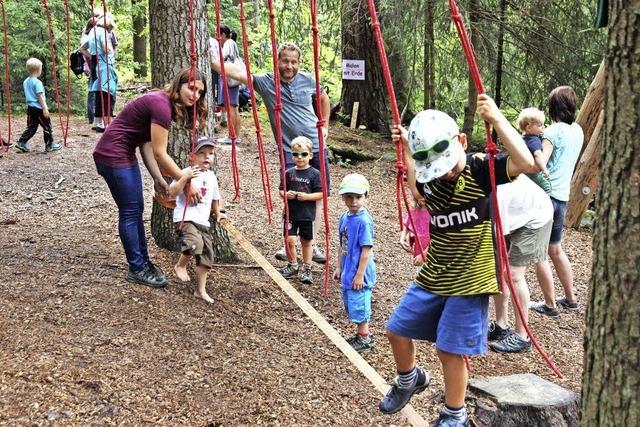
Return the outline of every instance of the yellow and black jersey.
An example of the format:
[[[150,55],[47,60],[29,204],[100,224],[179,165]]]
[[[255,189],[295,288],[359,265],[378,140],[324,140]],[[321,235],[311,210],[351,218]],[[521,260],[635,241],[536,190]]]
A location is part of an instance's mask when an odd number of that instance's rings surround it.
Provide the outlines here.
[[[467,163],[463,171],[455,182],[438,179],[425,184],[417,183],[418,189],[425,197],[427,207],[431,214],[430,232],[431,240],[426,260],[416,278],[416,283],[428,291],[441,295],[456,295],[461,296],[499,293],[496,272],[496,267],[491,218],[489,168],[488,158],[483,154],[467,154]],[[496,155],[495,162],[496,185],[511,181],[507,172],[508,154]]]

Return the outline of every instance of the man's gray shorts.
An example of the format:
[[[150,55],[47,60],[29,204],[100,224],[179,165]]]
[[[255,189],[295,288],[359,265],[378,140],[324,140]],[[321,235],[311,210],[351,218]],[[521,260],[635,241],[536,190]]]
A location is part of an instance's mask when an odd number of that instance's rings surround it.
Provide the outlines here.
[[[509,260],[512,266],[527,266],[546,260],[550,235],[553,221],[549,221],[547,224],[537,229],[532,229],[525,227],[521,227],[510,234]]]

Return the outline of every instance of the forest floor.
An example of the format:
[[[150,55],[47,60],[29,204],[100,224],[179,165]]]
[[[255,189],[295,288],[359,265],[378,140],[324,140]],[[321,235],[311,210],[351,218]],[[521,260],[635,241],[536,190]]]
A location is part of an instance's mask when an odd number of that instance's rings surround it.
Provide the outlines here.
[[[150,244],[151,257],[166,272],[171,282],[163,291],[125,282],[126,264],[117,232],[117,212],[104,180],[97,175],[91,154],[98,137],[79,118],[70,124],[68,148],[45,155],[40,133],[31,141],[32,152],[24,155],[12,149],[0,159],[0,332],[0,425],[139,425],[144,424],[217,426],[240,425],[407,425],[402,415],[384,416],[376,409],[380,396],[373,386],[240,248],[241,265],[212,268],[207,289],[216,302],[210,305],[192,296],[193,286],[178,283],[171,271],[178,256]],[[379,280],[374,292],[372,328],[378,346],[363,358],[389,381],[395,374],[392,353],[384,335],[384,324],[415,274],[408,255],[400,249],[395,199],[395,173],[390,143],[357,136],[347,130],[335,126],[330,138],[363,146],[380,160],[330,166],[334,195],[329,199],[331,254],[335,254],[337,217],[345,209],[335,191],[344,174],[361,171],[371,181],[369,208],[376,224],[375,256]],[[556,379],[536,352],[512,355],[490,354],[472,359],[472,377],[531,372],[577,392],[581,388],[583,321],[592,256],[590,233],[567,230],[564,243],[575,272],[575,285],[580,303],[579,312],[563,311],[557,320],[531,314],[531,329],[566,377]],[[254,135],[247,125],[239,151],[241,198],[227,208],[229,219],[273,264],[283,265],[272,257],[281,244],[281,221],[267,225]],[[343,311],[339,286],[332,281],[328,297],[322,296],[322,265],[314,265],[315,283],[311,287],[292,279],[292,283],[344,338],[355,333]],[[433,379],[427,391],[413,398],[412,405],[427,421],[436,418],[442,396],[442,376],[433,344],[421,343],[417,345],[418,363],[430,371]],[[229,147],[218,149],[220,186],[227,201],[232,197]],[[272,142],[266,144],[272,185],[278,183],[276,154]],[[145,220],[148,227],[151,210],[151,181],[145,170]],[[541,298],[537,283],[530,271],[528,276],[533,300]],[[272,189],[276,219],[282,212],[274,185]],[[25,122],[19,118],[13,126],[20,131]]]

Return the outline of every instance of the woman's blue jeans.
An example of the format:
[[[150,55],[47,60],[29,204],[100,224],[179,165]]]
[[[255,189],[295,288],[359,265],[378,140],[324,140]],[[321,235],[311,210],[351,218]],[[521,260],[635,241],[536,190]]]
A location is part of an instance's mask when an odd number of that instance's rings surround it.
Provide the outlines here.
[[[114,168],[102,165],[96,164],[97,171],[106,181],[119,212],[119,221],[118,228],[120,237],[131,272],[141,271],[149,260],[143,220],[144,204],[142,181],[140,169],[137,164],[124,168]]]

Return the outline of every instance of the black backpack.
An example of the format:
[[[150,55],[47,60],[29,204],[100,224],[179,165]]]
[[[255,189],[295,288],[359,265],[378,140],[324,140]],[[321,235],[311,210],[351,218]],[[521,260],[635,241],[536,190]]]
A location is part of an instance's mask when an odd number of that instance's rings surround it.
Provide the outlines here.
[[[82,54],[79,50],[77,50],[70,54],[69,60],[70,62],[70,67],[73,73],[78,77],[82,76],[84,73],[84,58]]]

